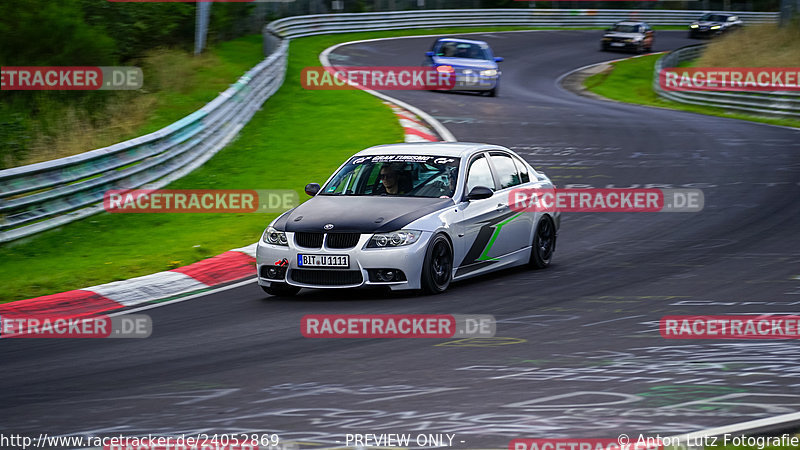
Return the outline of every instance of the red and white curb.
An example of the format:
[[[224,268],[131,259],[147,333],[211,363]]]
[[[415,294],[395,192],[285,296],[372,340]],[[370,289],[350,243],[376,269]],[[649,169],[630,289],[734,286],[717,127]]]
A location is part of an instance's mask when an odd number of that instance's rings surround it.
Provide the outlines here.
[[[421,120],[415,115],[407,110],[387,101],[382,102],[390,107],[398,119],[404,131],[404,142],[439,142],[441,141],[431,129]]]
[[[71,291],[8,303],[0,306],[0,316],[53,316],[70,318],[94,315],[191,292],[250,277],[255,276],[255,253],[256,243],[246,247],[235,249],[190,265],[163,272]]]

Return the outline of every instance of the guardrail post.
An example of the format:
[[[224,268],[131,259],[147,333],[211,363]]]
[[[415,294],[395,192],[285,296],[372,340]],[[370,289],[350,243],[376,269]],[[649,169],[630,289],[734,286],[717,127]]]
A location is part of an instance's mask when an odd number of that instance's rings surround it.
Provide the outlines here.
[[[780,5],[780,26],[785,27],[790,24],[793,14],[795,11],[794,5],[793,5],[791,0],[781,0]],[[800,0],[798,0],[797,3],[798,8],[800,8]]]
[[[209,2],[197,2],[196,19],[196,30],[194,54],[199,55],[205,46],[209,22],[211,3]]]

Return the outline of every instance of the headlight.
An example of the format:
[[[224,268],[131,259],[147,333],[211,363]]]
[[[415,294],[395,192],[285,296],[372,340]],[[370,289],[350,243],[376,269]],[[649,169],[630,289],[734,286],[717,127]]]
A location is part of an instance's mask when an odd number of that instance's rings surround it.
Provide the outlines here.
[[[401,230],[396,232],[384,233],[377,233],[373,235],[368,243],[367,247],[371,248],[398,247],[399,246],[409,245],[417,241],[422,232],[414,230]]]
[[[493,69],[490,69],[486,70],[482,70],[480,73],[481,76],[491,77],[497,75],[497,70]]]
[[[697,24],[692,24],[691,23],[690,28],[697,28],[700,26]]]
[[[268,227],[265,231],[262,237],[262,241],[268,244],[284,246],[288,246],[287,238],[285,232],[279,231],[272,227]]]
[[[626,39],[625,38],[625,42],[632,43],[630,42],[634,42],[634,39],[630,38]]]
[[[716,29],[720,29],[722,27],[718,25],[715,26],[712,26],[711,28],[712,30]]]

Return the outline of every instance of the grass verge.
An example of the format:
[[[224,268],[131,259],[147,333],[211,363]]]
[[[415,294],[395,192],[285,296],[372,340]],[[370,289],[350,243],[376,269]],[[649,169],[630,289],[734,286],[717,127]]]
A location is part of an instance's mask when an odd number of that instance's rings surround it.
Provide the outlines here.
[[[785,126],[800,127],[800,120],[785,118],[773,118],[730,112],[721,108],[707,107],[680,103],[660,98],[652,88],[655,61],[663,55],[649,55],[612,63],[612,70],[596,74],[589,77],[584,81],[584,87],[590,91],[607,98],[622,102],[667,108],[703,114]]]
[[[780,27],[776,24],[764,24],[748,26],[733,33],[724,35],[712,41],[697,62],[697,67],[796,67],[800,61],[800,17],[785,27]]]
[[[143,89],[136,91],[100,91],[84,93],[77,97],[75,92],[49,91],[14,92],[3,97],[5,103],[0,106],[0,116],[7,114],[23,115],[25,119],[21,124],[28,130],[26,150],[13,154],[8,148],[0,152],[4,165],[23,165],[67,156],[106,146],[154,131],[185,116],[201,107],[262,59],[261,36],[249,36],[219,44],[199,57],[182,51],[169,49],[155,49],[130,65],[141,66],[144,74]]]

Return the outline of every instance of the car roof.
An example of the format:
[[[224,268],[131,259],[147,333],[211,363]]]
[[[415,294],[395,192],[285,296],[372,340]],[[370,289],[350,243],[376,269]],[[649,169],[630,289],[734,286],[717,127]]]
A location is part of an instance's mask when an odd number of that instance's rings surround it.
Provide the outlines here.
[[[460,43],[479,44],[488,45],[485,41],[473,40],[457,38],[441,38],[437,40],[439,41],[437,42],[455,42]]]
[[[646,23],[641,21],[636,22],[632,21],[623,21],[615,23],[615,25],[646,25]]]
[[[445,142],[427,142],[423,143],[410,143],[390,144],[374,146],[358,152],[355,156],[397,154],[420,155],[458,157],[467,157],[477,152],[484,150],[503,150],[507,151],[509,149],[494,145],[482,143],[457,142],[453,143]]]

